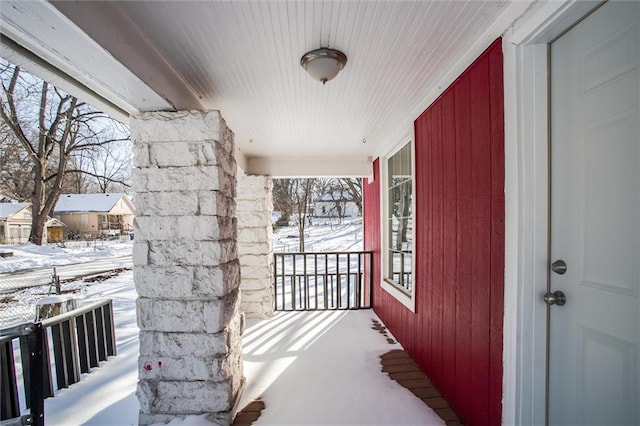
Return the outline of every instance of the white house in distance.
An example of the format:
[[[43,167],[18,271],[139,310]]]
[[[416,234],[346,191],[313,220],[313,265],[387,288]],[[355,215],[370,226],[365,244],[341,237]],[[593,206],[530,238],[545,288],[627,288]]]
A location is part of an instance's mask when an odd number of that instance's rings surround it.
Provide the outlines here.
[[[31,214],[31,207],[30,203],[0,203],[0,244],[21,244],[27,242],[30,234],[32,217]]]
[[[336,217],[340,218],[347,217],[356,217],[360,215],[357,205],[348,191],[335,190],[321,195],[314,200],[314,217]]]
[[[61,194],[55,207],[53,214],[67,226],[66,230],[68,234],[87,236],[114,235],[126,233],[133,229],[133,220],[135,208],[131,200],[125,193],[97,193],[95,194]]]

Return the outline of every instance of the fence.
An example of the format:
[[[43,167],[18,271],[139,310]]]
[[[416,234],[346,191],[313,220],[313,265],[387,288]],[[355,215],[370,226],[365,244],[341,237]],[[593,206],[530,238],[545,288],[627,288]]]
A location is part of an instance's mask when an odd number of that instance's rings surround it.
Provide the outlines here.
[[[7,424],[44,425],[44,399],[54,396],[54,382],[57,389],[65,388],[79,381],[82,373],[90,373],[92,368],[99,366],[99,362],[116,355],[116,351],[112,304],[112,300],[99,300],[86,306],[38,323],[31,323],[0,330],[0,376],[2,380],[0,391],[0,420]],[[30,409],[30,413],[22,416],[21,398],[25,407]],[[23,387],[19,383],[18,378],[22,373]]]
[[[372,268],[372,252],[323,252],[321,253],[274,253],[274,276],[275,310],[317,310],[370,308],[372,304],[372,278],[370,272]]]
[[[14,325],[33,321],[35,318],[35,307],[38,300],[54,292],[59,292],[59,280],[55,268],[37,273],[33,272],[26,274],[0,274],[0,328],[5,328]]]

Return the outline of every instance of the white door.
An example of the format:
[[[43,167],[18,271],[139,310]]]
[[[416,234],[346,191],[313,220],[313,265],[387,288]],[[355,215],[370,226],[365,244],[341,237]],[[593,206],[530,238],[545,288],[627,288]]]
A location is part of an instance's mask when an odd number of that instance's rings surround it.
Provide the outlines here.
[[[549,387],[549,424],[640,425],[640,302],[640,104],[640,2],[608,2],[551,44],[551,262],[561,260],[566,263],[566,273],[550,272],[550,292],[563,291],[567,304],[550,306]]]

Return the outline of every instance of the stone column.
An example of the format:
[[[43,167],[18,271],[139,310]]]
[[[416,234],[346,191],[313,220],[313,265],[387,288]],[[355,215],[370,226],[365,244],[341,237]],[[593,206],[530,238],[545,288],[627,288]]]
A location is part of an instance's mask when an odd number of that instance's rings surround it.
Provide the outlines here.
[[[239,169],[237,183],[238,251],[242,277],[240,286],[241,292],[241,308],[247,318],[265,319],[273,317],[274,308],[272,234],[272,180],[270,176],[254,175],[247,175]]]
[[[132,119],[131,130],[134,143],[135,167],[133,179],[136,207],[134,256],[134,280],[138,294],[137,317],[140,333],[139,379],[137,393],[140,404],[140,424],[169,421],[176,417],[207,413],[207,419],[217,424],[229,424],[236,399],[243,383],[240,333],[243,326],[243,318],[239,306],[239,265],[236,246],[237,224],[235,217],[236,165],[234,154],[233,134],[217,111],[146,112]]]

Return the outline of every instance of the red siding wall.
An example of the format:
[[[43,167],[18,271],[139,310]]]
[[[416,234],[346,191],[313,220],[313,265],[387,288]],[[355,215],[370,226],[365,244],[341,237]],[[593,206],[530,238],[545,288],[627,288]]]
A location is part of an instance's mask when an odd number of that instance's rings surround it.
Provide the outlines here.
[[[374,182],[365,185],[365,249],[375,251],[374,278],[374,309],[400,342],[421,366],[467,425],[496,425],[501,423],[504,242],[504,180],[503,85],[501,39],[497,39],[415,122],[416,189],[415,250],[416,261],[415,280],[416,314],[412,313],[380,287],[380,195],[379,162],[374,162]]]

